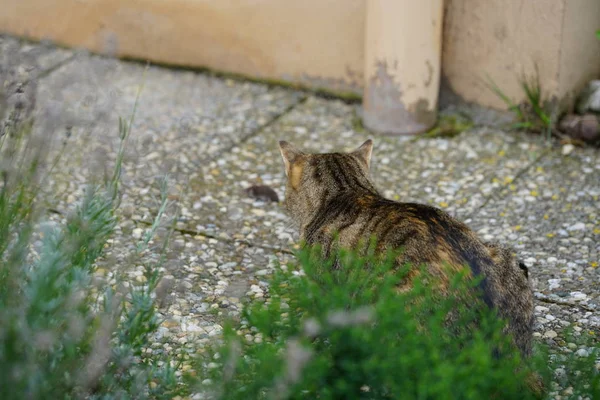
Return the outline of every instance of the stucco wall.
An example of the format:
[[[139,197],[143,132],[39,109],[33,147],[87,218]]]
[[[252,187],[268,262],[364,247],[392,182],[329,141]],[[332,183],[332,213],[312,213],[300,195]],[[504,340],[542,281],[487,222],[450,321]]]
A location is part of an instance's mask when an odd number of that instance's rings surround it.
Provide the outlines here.
[[[443,55],[443,72],[451,87],[466,100],[482,104],[500,107],[505,106],[485,85],[488,75],[504,91],[512,97],[517,97],[520,93],[518,78],[523,74],[530,75],[534,73],[536,64],[545,89],[550,92],[557,92],[559,84],[559,59],[564,1],[545,0],[512,1],[498,0],[447,0],[446,7]]]
[[[503,108],[505,104],[484,85],[487,75],[510,97],[517,101],[524,97],[518,79],[524,75],[530,77],[535,76],[537,68],[542,89],[547,96],[556,96],[562,100],[571,98],[587,81],[600,75],[600,43],[595,36],[594,31],[600,28],[600,0],[539,0],[517,1],[495,0],[446,0],[446,7],[443,52],[443,72],[451,87],[466,100],[489,106]]]
[[[365,65],[365,12],[368,0],[54,0],[0,0],[0,31],[41,39],[46,38],[71,46],[81,46],[100,52],[192,67],[204,67],[256,77],[283,80],[319,87],[362,94]],[[489,106],[504,108],[504,104],[486,88],[483,82],[487,74],[514,100],[523,98],[517,78],[522,72],[531,76],[537,63],[543,89],[549,95],[572,97],[587,80],[600,75],[600,44],[593,32],[600,27],[600,0],[445,0],[442,71],[453,89],[465,99]],[[399,28],[400,34],[412,35]]]
[[[591,78],[600,78],[600,41],[595,36],[595,31],[600,29],[600,0],[566,0],[562,39],[560,49],[559,82],[558,94],[562,97],[572,100]]]
[[[365,0],[312,0],[292,1],[270,0],[20,0],[0,0],[0,30],[36,38],[47,38],[71,46],[83,46],[96,51],[109,51],[119,55],[187,66],[207,67],[222,71],[240,73],[256,77],[296,81],[312,86],[361,93],[363,74]]]

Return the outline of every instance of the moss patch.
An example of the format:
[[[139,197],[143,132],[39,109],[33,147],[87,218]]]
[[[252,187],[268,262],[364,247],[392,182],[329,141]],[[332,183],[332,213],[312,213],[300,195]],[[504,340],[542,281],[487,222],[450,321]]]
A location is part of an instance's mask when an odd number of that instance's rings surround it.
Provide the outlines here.
[[[471,129],[474,125],[473,121],[469,117],[458,114],[452,114],[448,115],[441,115],[438,119],[437,124],[431,129],[425,133],[415,138],[415,139],[426,138],[452,138],[467,130]]]

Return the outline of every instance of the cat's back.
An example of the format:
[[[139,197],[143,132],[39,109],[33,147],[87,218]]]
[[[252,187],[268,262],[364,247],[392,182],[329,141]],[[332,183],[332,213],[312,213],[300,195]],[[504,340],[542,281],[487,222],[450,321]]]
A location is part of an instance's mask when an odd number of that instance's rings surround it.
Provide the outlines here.
[[[366,224],[363,232],[370,236],[374,236],[381,245],[387,247],[404,247],[405,251],[416,252],[408,246],[417,246],[422,257],[430,261],[441,256],[453,258],[464,258],[464,254],[457,254],[467,250],[485,252],[484,246],[469,227],[440,209],[428,205],[417,203],[396,202],[377,196],[368,196],[364,198],[357,198],[358,212],[366,217],[361,220]]]

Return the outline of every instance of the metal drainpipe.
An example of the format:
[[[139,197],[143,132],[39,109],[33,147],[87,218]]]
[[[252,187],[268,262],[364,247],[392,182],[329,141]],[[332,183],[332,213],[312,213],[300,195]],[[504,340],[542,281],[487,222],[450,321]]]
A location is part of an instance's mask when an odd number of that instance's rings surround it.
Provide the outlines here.
[[[363,124],[369,129],[377,133],[399,135],[412,135],[424,132],[431,128],[436,122],[441,63],[441,51],[443,7],[443,0],[366,0],[365,77],[363,104]]]

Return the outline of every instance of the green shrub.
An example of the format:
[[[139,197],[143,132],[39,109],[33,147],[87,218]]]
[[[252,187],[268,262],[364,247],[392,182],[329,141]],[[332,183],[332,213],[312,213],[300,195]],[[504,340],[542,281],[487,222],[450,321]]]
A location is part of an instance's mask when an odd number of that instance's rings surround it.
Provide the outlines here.
[[[202,360],[204,369],[211,377],[211,384],[205,381],[204,390],[214,399],[438,399],[525,399],[537,397],[528,384],[538,374],[549,386],[548,354],[540,350],[534,360],[522,361],[508,338],[501,332],[503,324],[494,313],[471,301],[466,308],[464,300],[475,284],[458,275],[453,279],[449,296],[435,295],[429,288],[432,278],[419,278],[411,291],[399,293],[393,288],[402,274],[390,274],[391,260],[377,260],[372,256],[363,257],[342,251],[338,255],[342,261],[334,270],[331,261],[321,262],[313,249],[299,252],[299,264],[296,268],[282,267],[269,282],[269,299],[262,301],[252,301],[245,305],[242,321],[230,323],[224,331],[224,342],[215,348],[214,357]],[[590,395],[599,393],[600,385],[594,370],[594,355],[580,361],[578,379],[589,385],[577,385],[576,394]]]
[[[155,311],[152,293],[160,278],[156,265],[146,264],[146,285],[125,287],[116,284],[116,290],[106,282],[100,283],[93,279],[94,272],[117,222],[115,214],[124,144],[129,133],[130,124],[120,121],[121,144],[113,177],[103,186],[90,185],[85,197],[63,224],[41,220],[39,189],[44,181],[44,146],[31,137],[27,128],[13,129],[0,137],[0,372],[0,390],[3,399],[54,399],[87,398],[96,399],[171,398],[178,389],[175,370],[169,359],[145,355],[144,350],[149,344],[150,335],[157,329],[159,322]],[[141,241],[132,258],[135,262],[146,248],[163,215],[167,201],[165,187],[161,208],[153,225]]]

